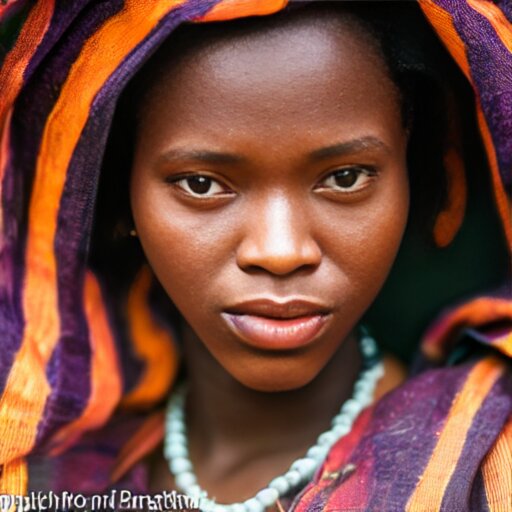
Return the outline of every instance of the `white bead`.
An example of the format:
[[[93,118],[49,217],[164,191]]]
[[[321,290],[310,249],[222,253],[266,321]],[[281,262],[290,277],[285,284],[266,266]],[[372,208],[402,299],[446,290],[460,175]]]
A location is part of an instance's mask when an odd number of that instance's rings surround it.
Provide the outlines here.
[[[230,510],[230,506],[223,505],[219,504],[214,504],[213,507],[213,512],[229,512]]]
[[[354,387],[354,398],[358,399],[357,398],[358,396],[362,396],[367,397],[371,395],[373,390],[372,387],[373,389],[372,383],[367,380],[364,380],[357,382],[355,386]]]
[[[296,486],[300,483],[302,479],[300,473],[296,470],[289,470],[284,476],[292,488]]]
[[[169,437],[173,445],[174,444],[179,444],[185,446],[187,446],[187,439],[184,433],[177,432],[173,432]]]
[[[338,440],[342,437],[349,433],[351,430],[351,428],[345,425],[338,425],[334,427],[333,426],[332,432],[337,436]]]
[[[169,459],[173,459],[179,457],[188,457],[188,451],[186,447],[181,444],[173,443],[165,446],[164,450],[165,456]]]
[[[264,512],[265,508],[265,507],[260,501],[255,498],[250,498],[244,502],[247,512]]]
[[[269,488],[265,488],[257,493],[255,497],[258,501],[260,501],[264,507],[268,507],[272,505],[277,501],[279,497],[279,492],[275,489]]]
[[[352,420],[342,413],[341,413],[334,417],[332,422],[333,426],[338,425],[342,425],[349,426],[352,424]]]
[[[280,496],[284,495],[288,492],[290,488],[290,484],[289,483],[284,476],[278,476],[270,482],[268,487],[272,488],[277,490]]]
[[[184,419],[184,413],[182,409],[180,408],[170,408],[172,409],[168,410],[167,417],[168,420],[183,421]]]
[[[371,394],[366,391],[356,391],[354,394],[353,398],[358,402],[364,407],[366,407],[371,401]]]
[[[325,458],[328,452],[328,447],[315,445],[309,449],[306,455],[311,458],[318,462],[322,462]]]
[[[230,512],[246,512],[247,510],[244,504],[242,503],[235,503],[230,506]]]
[[[384,375],[385,371],[384,370],[384,366],[381,362],[374,366],[376,367],[375,374],[378,380],[378,378],[380,378]]]
[[[302,458],[297,460],[291,465],[291,470],[295,469],[300,473],[303,478],[310,478],[313,474],[317,466],[316,461],[310,458]]]
[[[356,400],[352,399],[348,399],[342,407],[342,411],[348,415],[352,418],[354,418],[360,412],[362,408],[360,404]]]
[[[193,468],[191,463],[189,459],[182,457],[173,459],[170,463],[170,468],[172,473],[176,475],[182,473],[187,472],[191,472]]]
[[[189,487],[197,483],[195,475],[191,472],[184,472],[175,476],[175,480],[176,484],[180,489],[184,489]]]
[[[200,502],[200,510],[203,511],[210,512],[208,511],[213,511],[213,507],[215,506],[215,502],[207,498],[203,498]]]
[[[336,441],[336,437],[334,433],[330,431],[327,431],[323,433],[318,437],[318,444],[321,445],[330,447]]]
[[[193,498],[199,498],[203,497],[206,493],[202,490],[200,486],[196,484],[194,484],[184,488],[184,490],[187,495]]]
[[[172,419],[171,419],[167,422],[166,427],[167,432],[172,433],[178,432],[180,433],[184,433],[185,431],[185,426],[183,422],[174,418]]]
[[[360,344],[361,350],[363,354],[366,358],[370,358],[376,356],[378,351],[377,346],[377,345],[374,339],[369,336],[365,336],[361,339]]]

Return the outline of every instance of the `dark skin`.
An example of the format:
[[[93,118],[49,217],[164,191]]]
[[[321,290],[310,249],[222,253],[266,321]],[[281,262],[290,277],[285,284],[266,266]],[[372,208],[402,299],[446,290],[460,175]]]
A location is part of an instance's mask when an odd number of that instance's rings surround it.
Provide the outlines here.
[[[242,501],[255,493],[307,451],[350,395],[361,366],[355,327],[383,284],[395,258],[407,222],[409,193],[406,163],[407,133],[401,118],[399,93],[375,44],[350,17],[338,17],[300,15],[283,27],[247,36],[226,37],[193,52],[178,62],[171,62],[142,102],[131,182],[131,206],[136,229],[150,266],[184,317],[183,349],[188,381],[187,418],[191,456],[200,485],[220,502]],[[305,346],[293,348],[251,346],[227,325],[222,314],[235,303],[253,297],[271,297],[277,301],[303,296],[325,307],[325,321],[319,333]],[[172,489],[174,484],[165,461],[159,456],[153,467],[152,490]]]

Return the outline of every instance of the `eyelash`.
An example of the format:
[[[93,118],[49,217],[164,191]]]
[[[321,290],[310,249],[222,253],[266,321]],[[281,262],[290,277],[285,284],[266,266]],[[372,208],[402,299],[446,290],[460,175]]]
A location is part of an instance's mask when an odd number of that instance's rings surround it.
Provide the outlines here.
[[[376,168],[372,166],[356,166],[345,166],[330,172],[320,183],[324,183],[332,179],[334,182],[337,178],[342,179],[349,176],[345,173],[352,172],[355,179],[354,183],[348,183],[349,187],[344,187],[340,184],[332,183],[336,185],[340,188],[338,188],[332,186],[328,187],[319,185],[314,188],[317,190],[331,190],[335,193],[350,194],[359,192],[365,188],[378,176],[378,172]],[[353,186],[359,183],[361,177],[366,177],[365,181],[357,187]]]
[[[325,177],[321,180],[320,184],[315,187],[315,190],[330,190],[336,193],[348,194],[355,193],[365,188],[369,183],[361,185],[354,190],[353,186],[359,182],[361,176],[365,176],[369,181],[374,179],[378,173],[374,167],[368,166],[347,166],[332,171]],[[186,194],[191,197],[199,199],[210,199],[215,197],[224,196],[233,192],[228,187],[222,184],[217,180],[205,174],[195,173],[196,174],[183,175],[166,179],[167,182],[179,188]],[[336,186],[322,186],[321,183],[324,183],[331,179],[334,181],[337,179],[346,179],[350,182],[350,177],[355,178],[353,183],[348,183],[349,187],[344,187],[336,183],[332,184]],[[195,185],[200,187],[205,186],[204,193],[199,193],[191,188],[190,183],[192,179],[197,180]],[[218,187],[220,190],[209,195],[205,195],[213,188]],[[352,172],[352,176],[347,175],[348,172]]]
[[[216,196],[222,195],[227,192],[231,192],[227,187],[222,185],[216,180],[205,174],[196,173],[183,176],[184,175],[173,178],[167,180],[170,184],[174,185],[181,189],[182,191],[190,196],[195,198],[206,199]],[[200,180],[202,179],[209,180],[211,186],[207,188],[206,192],[208,192],[212,185],[224,189],[220,192],[217,192],[212,195],[208,195],[198,193],[193,191],[190,187],[189,180],[193,179]],[[180,186],[179,183],[182,182],[187,186]],[[197,182],[196,185],[204,185],[204,183]]]

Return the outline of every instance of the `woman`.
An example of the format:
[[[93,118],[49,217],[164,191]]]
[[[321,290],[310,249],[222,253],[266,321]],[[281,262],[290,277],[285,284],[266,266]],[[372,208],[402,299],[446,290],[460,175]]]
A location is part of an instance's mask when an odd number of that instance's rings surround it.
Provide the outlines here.
[[[17,69],[34,78],[21,89],[13,112],[5,99],[4,153],[4,298],[6,366],[1,425],[11,442],[3,444],[5,490],[24,492],[27,465],[20,457],[31,451],[29,488],[96,493],[113,486],[144,492],[175,489],[198,492],[197,484],[220,503],[241,502],[232,510],[259,510],[279,504],[298,510],[483,510],[509,506],[510,481],[498,482],[495,475],[510,470],[510,372],[507,366],[510,303],[500,299],[479,299],[457,309],[429,333],[430,366],[364,411],[359,411],[401,379],[396,363],[389,363],[374,395],[378,373],[370,337],[357,325],[385,283],[410,219],[407,241],[428,228],[431,216],[436,245],[449,246],[463,222],[466,190],[484,189],[485,181],[473,176],[478,150],[460,108],[468,103],[467,90],[417,18],[416,6],[401,8],[403,31],[386,33],[399,7],[301,6],[259,21],[251,18],[220,25],[174,28],[181,20],[208,21],[271,13],[285,7],[282,2],[228,3],[189,2],[172,9],[162,3],[124,6],[92,3],[55,10],[47,3],[35,6],[4,64],[12,81]],[[117,413],[104,429],[78,440],[82,433],[104,425],[121,399],[121,410],[145,410],[164,398],[177,369],[168,323],[173,318],[174,335],[182,349],[187,394],[171,393],[165,460],[160,447],[164,422],[159,412],[139,416]],[[450,87],[430,73],[419,43],[403,48],[409,22],[419,28]],[[467,21],[510,29],[497,8]],[[491,171],[507,165],[508,149],[494,149],[486,131]],[[35,41],[38,46],[26,67],[13,57]],[[426,15],[446,21],[447,11],[425,3]],[[499,216],[505,217],[501,184],[494,174]],[[499,270],[478,283],[480,288],[506,273]],[[153,284],[140,259],[146,260],[160,285]],[[118,109],[108,146],[106,140],[116,104]],[[97,206],[94,201],[99,170],[103,166]],[[504,248],[498,241],[496,252],[504,263]],[[494,122],[496,136],[508,125]],[[8,89],[14,100],[17,84],[13,80]],[[98,216],[90,244],[93,213]],[[26,211],[20,205],[20,194],[26,196]],[[180,408],[186,400],[186,423]]]

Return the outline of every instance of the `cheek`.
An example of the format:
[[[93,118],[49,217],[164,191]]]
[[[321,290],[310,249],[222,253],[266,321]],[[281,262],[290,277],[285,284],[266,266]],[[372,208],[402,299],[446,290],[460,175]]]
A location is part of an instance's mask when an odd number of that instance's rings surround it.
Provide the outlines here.
[[[352,300],[363,303],[361,307],[367,308],[378,293],[390,271],[397,254],[407,224],[409,208],[409,189],[406,166],[384,178],[380,184],[374,196],[366,203],[342,210],[338,215],[335,225],[331,224],[324,234],[324,240],[327,247],[325,253],[332,258],[335,267],[353,291]]]
[[[224,215],[213,215],[207,212],[191,215],[180,205],[170,199],[170,194],[160,187],[147,187],[134,183],[132,190],[137,186],[146,192],[132,193],[132,211],[139,238],[149,263],[161,283],[172,300],[180,307],[180,303],[187,303],[194,300],[198,295],[197,290],[207,285],[213,278],[229,253],[233,237],[228,218]]]

